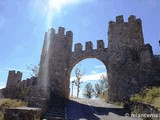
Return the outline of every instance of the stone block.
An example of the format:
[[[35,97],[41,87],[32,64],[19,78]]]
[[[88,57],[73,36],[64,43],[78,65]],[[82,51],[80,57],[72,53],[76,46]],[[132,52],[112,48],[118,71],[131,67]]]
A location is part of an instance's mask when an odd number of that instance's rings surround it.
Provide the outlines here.
[[[66,37],[69,38],[71,38],[72,40],[73,35],[72,31],[67,31],[66,33]]]
[[[77,43],[76,45],[75,43],[74,50],[76,52],[82,51],[82,47],[83,47],[81,43]]]
[[[92,50],[93,48],[93,43],[91,41],[87,41],[89,42],[86,42],[85,46],[85,50]]]
[[[41,109],[39,108],[24,107],[16,107],[18,108],[14,108],[6,109],[4,115],[4,119],[7,120],[40,120],[41,113]]]
[[[116,19],[116,23],[124,23],[123,15],[119,15],[121,16],[117,16]]]
[[[129,23],[133,23],[136,22],[136,16],[132,15],[128,18]]]
[[[98,40],[97,43],[97,49],[103,49],[104,47],[104,41],[102,40]]]
[[[64,27],[59,27],[58,32],[59,35],[64,35],[65,29]]]

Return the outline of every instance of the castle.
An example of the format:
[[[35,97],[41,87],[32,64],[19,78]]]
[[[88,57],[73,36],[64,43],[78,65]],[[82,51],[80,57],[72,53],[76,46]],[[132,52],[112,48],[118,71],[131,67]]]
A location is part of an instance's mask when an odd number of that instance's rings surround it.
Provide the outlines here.
[[[137,19],[132,15],[128,18],[128,22],[124,22],[123,16],[117,16],[115,21],[110,21],[108,28],[108,47],[105,47],[103,40],[97,40],[97,48],[93,50],[93,45],[92,41],[86,42],[84,51],[82,44],[78,43],[74,45],[74,51],[72,51],[73,34],[70,30],[65,33],[65,29],[59,26],[58,33],[55,33],[55,30],[52,28],[47,32],[45,34],[40,63],[40,66],[38,78],[33,77],[24,81],[21,81],[22,76],[22,72],[9,71],[9,74],[6,88],[5,96],[10,97],[20,89],[27,87],[31,87],[32,89],[30,94],[35,97],[40,98],[44,98],[48,101],[54,101],[55,98],[63,99],[67,99],[69,96],[69,88],[70,76],[72,68],[80,61],[87,58],[95,58],[103,62],[107,69],[108,75],[108,86],[109,84],[108,92],[108,96],[110,101],[123,101],[129,99],[130,96],[135,93],[138,92],[145,86],[160,82],[160,69],[156,66],[160,64],[160,59],[153,55],[152,48],[150,44],[144,44],[144,41],[142,27],[142,23],[141,19]],[[16,90],[11,91],[10,87]]]

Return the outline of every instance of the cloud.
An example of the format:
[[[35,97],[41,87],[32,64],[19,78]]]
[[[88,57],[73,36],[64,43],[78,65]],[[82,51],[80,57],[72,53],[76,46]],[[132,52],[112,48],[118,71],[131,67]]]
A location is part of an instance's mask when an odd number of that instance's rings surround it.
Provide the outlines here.
[[[81,80],[84,81],[97,80],[99,80],[102,74],[106,75],[105,74],[107,73],[97,73],[99,74],[88,75],[84,75]],[[76,79],[75,75],[73,78],[72,76],[70,80],[73,81],[75,79]]]
[[[105,66],[101,65],[103,66],[95,66],[95,68],[105,68]]]
[[[91,74],[97,74],[97,71],[91,71]]]

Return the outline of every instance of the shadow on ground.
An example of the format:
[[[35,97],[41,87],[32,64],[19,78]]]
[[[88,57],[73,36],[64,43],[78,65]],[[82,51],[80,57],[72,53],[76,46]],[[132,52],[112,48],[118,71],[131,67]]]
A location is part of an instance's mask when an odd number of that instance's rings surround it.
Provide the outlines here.
[[[66,110],[67,116],[67,120],[81,120],[79,119],[88,120],[99,120],[101,119],[97,116],[101,115],[99,116],[106,116],[110,114],[108,113],[111,113],[118,116],[125,116],[126,113],[129,113],[129,111],[128,111],[123,108],[119,108],[99,107],[91,106],[81,103],[77,102],[73,100],[69,100],[67,101]]]

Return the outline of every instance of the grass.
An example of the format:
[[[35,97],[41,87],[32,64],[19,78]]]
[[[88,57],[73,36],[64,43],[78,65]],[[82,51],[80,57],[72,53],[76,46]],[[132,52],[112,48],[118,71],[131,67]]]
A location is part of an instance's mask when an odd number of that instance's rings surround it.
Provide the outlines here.
[[[27,103],[23,101],[17,100],[6,99],[2,99],[1,101],[0,99],[0,120],[4,120],[3,116],[4,110],[5,108],[9,108],[20,107],[27,106]]]
[[[4,120],[3,114],[4,113],[0,111],[0,120]]]
[[[153,87],[149,88],[146,88],[145,90],[138,94],[136,94],[132,97],[130,99],[131,101],[138,102],[142,102],[153,105],[155,107],[159,109],[160,109],[160,88],[158,87]]]
[[[155,98],[153,105],[160,110],[160,97],[156,97],[158,98]]]

